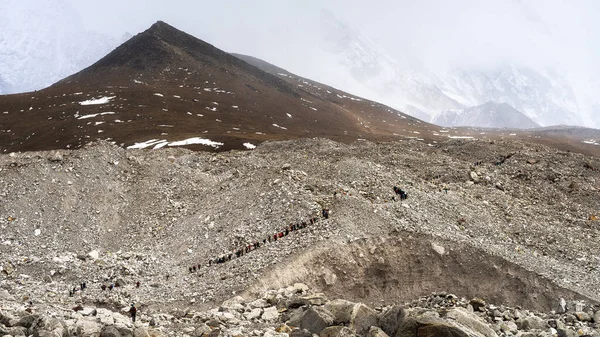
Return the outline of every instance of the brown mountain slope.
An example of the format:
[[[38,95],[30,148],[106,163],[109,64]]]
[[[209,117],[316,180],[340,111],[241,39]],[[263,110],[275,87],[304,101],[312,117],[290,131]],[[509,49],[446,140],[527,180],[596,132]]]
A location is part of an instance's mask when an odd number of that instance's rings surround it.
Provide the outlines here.
[[[392,109],[313,82],[297,83],[286,76],[277,76],[264,71],[162,22],[158,22],[146,31],[137,35],[91,66],[41,91],[19,95],[1,96],[0,101],[0,148],[3,152],[66,148],[77,148],[94,139],[107,139],[126,147],[154,139],[150,146],[168,146],[166,142],[174,142],[196,137],[205,139],[220,150],[245,148],[244,143],[257,144],[267,140],[274,140],[313,137],[324,137],[349,143],[357,139],[384,140],[420,136],[413,131],[434,127]],[[190,145],[191,148],[214,150],[207,145]],[[429,134],[428,141],[438,138]]]
[[[478,139],[496,139],[505,138],[529,140],[554,146],[563,149],[600,156],[600,132],[592,129],[588,132],[556,133],[532,130],[525,133],[519,131],[464,128],[443,128],[426,123],[381,104],[367,100],[293,74],[257,58],[228,53],[159,21],[147,30],[137,35],[91,66],[41,91],[16,95],[0,96],[0,152],[5,152],[75,148],[97,139],[109,140],[123,147],[156,148],[167,146],[184,146],[199,150],[222,150],[250,148],[264,141],[320,137],[348,143],[361,139],[380,141],[403,139],[414,139],[432,144],[453,138]]]

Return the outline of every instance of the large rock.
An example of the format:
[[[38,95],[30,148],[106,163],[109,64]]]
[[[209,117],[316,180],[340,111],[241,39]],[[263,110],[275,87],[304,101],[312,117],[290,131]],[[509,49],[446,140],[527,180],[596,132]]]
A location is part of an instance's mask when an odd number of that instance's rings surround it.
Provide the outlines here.
[[[19,321],[17,321],[14,325],[17,326],[24,327],[27,329],[31,328],[31,327],[33,324],[39,317],[38,315],[26,315],[17,320]]]
[[[435,323],[419,326],[415,336],[422,337],[472,337],[469,334],[457,327],[445,322],[439,322]]]
[[[109,326],[104,326],[101,331],[99,337],[124,337],[121,333],[119,329],[118,329],[113,325],[107,325]],[[132,336],[132,335],[133,334],[129,335]]]
[[[193,333],[193,336],[196,337],[200,337],[207,336],[211,331],[210,327],[207,324],[203,323],[198,326],[195,329]]]
[[[329,326],[333,324],[334,320],[333,315],[329,311],[324,308],[320,307],[312,307],[305,311],[300,321],[299,325],[300,329],[305,329],[313,333],[318,334],[324,329]]]
[[[325,308],[333,315],[335,324],[349,324],[352,318],[354,309],[356,303],[341,299],[336,299],[325,304]]]
[[[377,326],[378,322],[378,317],[376,312],[370,308],[363,304],[357,304],[354,308],[351,319],[350,326],[352,328],[356,331],[356,333],[362,336],[366,334],[372,326]]]
[[[458,323],[469,328],[469,329],[479,333],[484,336],[489,337],[497,337],[497,335],[480,317],[473,313],[463,308],[455,308],[447,312],[446,317],[454,319]]]
[[[78,320],[75,326],[75,335],[79,337],[95,337],[99,335],[103,327],[98,323],[93,321],[87,320]]]
[[[150,337],[150,336],[147,329],[145,327],[141,326],[136,326],[133,331],[133,337]]]
[[[436,312],[418,309],[412,309],[407,311],[407,315],[399,326],[397,331],[395,337],[413,337],[417,336],[422,337],[482,337],[485,336],[464,326],[449,320],[445,320],[438,317]]]
[[[279,314],[277,308],[274,306],[266,308],[265,308],[261,316],[262,319],[266,321],[274,321],[278,319],[279,318]]]
[[[539,317],[535,316],[529,316],[520,319],[515,322],[520,330],[527,330],[525,331],[534,330],[546,330],[549,326],[546,321]]]
[[[593,316],[594,322],[599,325],[600,325],[600,310],[599,310],[595,312]]]
[[[374,326],[372,326],[367,333],[366,337],[388,337],[390,336],[383,331],[383,330],[378,327]]]
[[[384,332],[390,336],[394,336],[397,332],[398,328],[403,321],[406,315],[405,311],[402,307],[398,306],[393,306],[379,316],[379,326]]]
[[[55,335],[58,336],[62,336],[66,334],[66,330],[63,322],[55,318],[47,317],[40,317],[33,322],[28,330],[29,334],[31,334],[35,337],[39,337],[48,335],[49,336]]]

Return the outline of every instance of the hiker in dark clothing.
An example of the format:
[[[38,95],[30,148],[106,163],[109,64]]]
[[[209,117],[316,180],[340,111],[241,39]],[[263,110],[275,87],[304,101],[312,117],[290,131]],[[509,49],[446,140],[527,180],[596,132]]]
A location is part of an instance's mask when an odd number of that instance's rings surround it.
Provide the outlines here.
[[[197,269],[195,265],[192,267],[193,272],[196,272]]]
[[[136,284],[136,288],[139,288],[140,286],[140,281],[137,281]]]
[[[101,285],[101,290],[104,291],[106,290],[107,286],[104,284]]]
[[[137,310],[134,304],[132,303],[130,308],[129,311],[130,314],[133,322],[135,322]]]
[[[285,232],[286,237],[289,233],[289,231],[286,227]]]
[[[109,291],[112,291],[114,287],[114,284],[110,284],[108,287]]]
[[[188,268],[190,273],[192,273],[192,267],[190,267]]]
[[[329,210],[327,209],[323,209],[322,212],[322,216],[326,219],[328,219],[329,215]]]

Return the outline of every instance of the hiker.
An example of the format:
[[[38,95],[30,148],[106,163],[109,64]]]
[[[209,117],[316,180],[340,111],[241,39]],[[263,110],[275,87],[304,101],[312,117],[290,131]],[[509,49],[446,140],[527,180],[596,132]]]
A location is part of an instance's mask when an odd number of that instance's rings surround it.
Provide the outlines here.
[[[328,219],[329,215],[329,210],[326,208],[322,210],[322,216],[326,219]]]
[[[112,291],[114,287],[114,284],[110,284],[108,287],[109,291]]]
[[[101,290],[104,291],[106,290],[107,286],[104,284],[101,285]]]
[[[134,304],[135,303],[132,303],[130,308],[129,311],[130,314],[133,322],[135,322],[137,310]]]
[[[188,267],[190,273],[192,273],[192,267]]]
[[[73,294],[75,294],[77,290],[77,287],[73,287],[73,291],[72,289]]]
[[[140,286],[140,281],[137,281],[136,284],[136,288],[139,288]]]
[[[69,297],[73,297],[73,293],[72,290],[69,290]]]

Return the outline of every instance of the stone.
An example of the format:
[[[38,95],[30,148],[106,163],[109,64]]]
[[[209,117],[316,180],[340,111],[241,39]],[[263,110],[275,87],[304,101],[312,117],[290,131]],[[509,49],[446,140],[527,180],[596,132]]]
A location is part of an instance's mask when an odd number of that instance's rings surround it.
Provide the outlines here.
[[[292,328],[286,324],[283,324],[279,326],[275,331],[279,333],[285,333],[289,334],[292,330]]]
[[[258,308],[255,308],[250,311],[245,313],[244,312],[244,316],[247,320],[251,320],[256,319],[260,317],[262,313],[262,309]]]
[[[289,337],[312,337],[312,333],[309,331],[305,329],[294,329],[289,333]]]
[[[564,328],[560,328],[558,329],[557,330],[557,336],[560,337],[578,337],[578,335],[576,331],[570,329]]]
[[[279,318],[279,314],[277,308],[274,306],[272,306],[264,309],[262,314],[260,318],[266,321],[274,321],[278,319]]]
[[[294,297],[294,298],[289,299],[286,305],[287,308],[292,309],[300,308],[301,307],[310,305],[310,303],[307,299]]]
[[[473,171],[470,172],[470,177],[472,181],[476,183],[480,181],[480,179],[477,173]]]
[[[393,306],[379,316],[379,326],[384,332],[390,336],[395,336],[397,330],[400,325],[403,321],[406,315],[405,311],[402,307],[398,306]]]
[[[208,335],[211,331],[210,327],[207,324],[203,323],[198,326],[195,329],[193,333],[193,336],[196,337],[202,337]]]
[[[584,322],[591,322],[593,319],[590,315],[585,312],[576,312],[575,315],[579,321]]]
[[[458,307],[450,310],[447,312],[446,317],[454,319],[458,323],[474,331],[479,333],[484,336],[489,337],[497,337],[497,334],[482,320],[477,315],[472,312],[469,312],[467,309]]]
[[[325,304],[325,308],[334,316],[334,324],[346,324],[350,323],[356,303],[341,299],[336,299]]]
[[[366,337],[389,337],[389,335],[385,333],[382,329],[376,326],[371,326],[369,330],[366,335]]]
[[[309,289],[309,288],[306,284],[302,283],[295,283],[293,286],[294,292],[297,293],[304,293],[308,291]]]
[[[87,255],[94,260],[97,260],[99,257],[99,252],[97,250],[94,250],[90,251]]]
[[[27,315],[22,317],[14,324],[12,325],[17,326],[24,327],[27,329],[31,328],[31,327],[36,320],[40,318],[39,317],[38,315]]]
[[[515,322],[520,330],[526,330],[524,331],[535,330],[546,330],[549,326],[547,322],[541,318],[536,316],[528,316],[518,320]]]
[[[264,299],[257,299],[257,300],[250,302],[249,305],[252,308],[265,308],[269,306],[269,303]]]
[[[515,322],[511,321],[507,321],[500,323],[499,329],[504,332],[509,332],[515,334],[518,330],[518,328]]]
[[[468,333],[455,326],[445,323],[436,323],[432,324],[429,324],[418,327],[417,330],[416,336],[421,337],[470,337]]]
[[[343,326],[331,326],[324,329],[323,329],[319,335],[321,337],[349,337],[356,336],[356,335],[350,328]]]
[[[133,337],[150,337],[150,336],[146,328],[142,326],[136,326],[133,331]]]
[[[376,312],[362,303],[355,305],[351,318],[350,327],[354,329],[358,335],[364,336],[369,330],[371,326],[377,326],[378,322],[378,317]]]
[[[480,298],[474,298],[470,300],[469,303],[473,308],[474,311],[482,311],[482,313],[485,309],[485,306],[486,304],[484,300]]]
[[[101,333],[102,327],[99,323],[93,321],[87,320],[78,320],[75,327],[76,335],[76,336],[87,337],[92,337],[97,336]]]
[[[593,316],[593,319],[595,323],[600,325],[600,310],[599,310],[595,312]]]
[[[433,250],[441,256],[443,256],[445,253],[445,249],[444,247],[433,242],[431,244]]]
[[[122,337],[121,332],[113,325],[106,325],[108,326],[104,326],[101,331],[99,337]]]
[[[305,329],[313,333],[318,334],[324,329],[329,326],[333,324],[334,320],[333,315],[329,311],[324,308],[318,307],[312,307],[305,311],[300,321],[299,325],[300,329]]]

